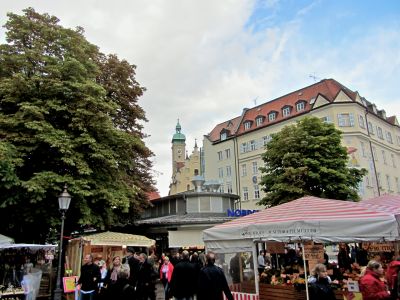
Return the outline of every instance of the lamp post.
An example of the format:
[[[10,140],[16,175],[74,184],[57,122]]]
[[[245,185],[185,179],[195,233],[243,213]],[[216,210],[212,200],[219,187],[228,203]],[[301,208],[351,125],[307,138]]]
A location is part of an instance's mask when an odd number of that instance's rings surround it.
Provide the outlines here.
[[[59,205],[59,209],[61,213],[61,231],[59,253],[58,264],[57,277],[56,288],[54,292],[54,300],[61,300],[63,291],[61,288],[61,274],[62,264],[63,242],[63,238],[64,226],[65,214],[69,207],[71,199],[71,197],[67,190],[67,185],[64,185],[64,191],[59,195],[58,199]]]

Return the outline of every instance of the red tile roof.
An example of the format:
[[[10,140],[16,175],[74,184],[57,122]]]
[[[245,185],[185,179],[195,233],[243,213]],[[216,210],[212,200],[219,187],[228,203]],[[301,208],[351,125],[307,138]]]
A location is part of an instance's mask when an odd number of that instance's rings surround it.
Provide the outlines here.
[[[158,191],[152,191],[154,192],[150,192],[147,194],[148,198],[149,201],[153,201],[153,200],[161,198],[160,193],[159,195]]]
[[[388,122],[395,125],[396,123],[396,116],[390,116],[392,117],[388,117],[387,120]]]
[[[302,114],[311,110],[311,106],[310,101],[317,98],[320,94],[329,101],[333,102],[341,90],[355,102],[357,93],[349,89],[333,79],[325,79],[321,81],[270,101],[250,109],[244,111],[243,115],[217,125],[211,132],[208,137],[212,142],[216,142],[220,140],[220,134],[223,129],[229,129],[231,136],[243,134],[245,132],[264,127],[281,121],[287,118]],[[286,106],[291,106],[291,112],[289,116],[284,117],[281,110]],[[305,104],[304,110],[297,112],[296,109],[296,105],[299,101],[303,100]],[[268,114],[273,111],[277,112],[276,119],[272,121],[268,121]],[[260,116],[264,116],[265,118],[263,123],[259,126],[256,125],[255,119]],[[245,130],[243,123],[246,121],[252,121],[250,129]],[[229,123],[233,126],[228,127]],[[237,125],[240,121],[240,126]]]

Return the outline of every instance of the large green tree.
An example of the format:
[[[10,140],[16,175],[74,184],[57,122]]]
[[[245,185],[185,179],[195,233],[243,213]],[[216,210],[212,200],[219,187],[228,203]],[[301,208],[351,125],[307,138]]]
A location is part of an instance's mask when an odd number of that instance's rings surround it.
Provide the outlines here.
[[[73,198],[67,217],[67,229],[74,230],[80,225],[88,224],[98,228],[108,228],[114,225],[122,225],[130,223],[147,203],[147,194],[152,188],[153,184],[150,174],[152,153],[145,144],[142,125],[146,120],[144,111],[137,103],[144,90],[135,79],[135,66],[113,55],[105,55],[85,39],[82,28],[72,29],[63,28],[56,17],[38,13],[32,8],[27,8],[22,16],[9,12],[6,27],[6,43],[0,46],[0,207],[1,231],[23,241],[43,241],[50,228],[59,224],[60,217],[57,198],[65,182]]]
[[[273,135],[271,141],[267,144],[266,151],[262,156],[265,166],[261,168],[262,174],[261,184],[266,195],[259,203],[260,205],[273,206],[288,202],[297,198],[308,195],[326,198],[357,201],[359,197],[357,191],[358,185],[367,170],[348,167],[348,156],[346,148],[341,145],[341,131],[335,128],[333,124],[328,124],[315,117],[305,117],[296,124],[284,127],[280,132]]]

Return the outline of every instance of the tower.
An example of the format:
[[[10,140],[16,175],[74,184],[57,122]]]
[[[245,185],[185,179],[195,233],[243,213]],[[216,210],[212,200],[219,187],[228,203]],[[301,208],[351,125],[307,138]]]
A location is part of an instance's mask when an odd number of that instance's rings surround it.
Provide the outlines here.
[[[178,119],[176,127],[176,132],[173,136],[172,141],[172,172],[173,170],[172,177],[173,177],[180,168],[184,165],[186,152],[186,142],[185,144],[186,139],[185,135],[181,133],[181,126]]]

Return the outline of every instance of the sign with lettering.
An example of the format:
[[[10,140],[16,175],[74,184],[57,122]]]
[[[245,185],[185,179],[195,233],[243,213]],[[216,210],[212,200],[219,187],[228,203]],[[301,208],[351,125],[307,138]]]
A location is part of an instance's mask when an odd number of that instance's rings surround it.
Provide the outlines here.
[[[390,252],[394,251],[394,247],[393,243],[372,243],[370,244],[369,245],[368,252]]]
[[[258,210],[242,210],[238,209],[234,210],[228,209],[227,212],[227,216],[230,217],[240,217],[248,215],[260,211]]]
[[[305,259],[308,260],[319,260],[324,258],[324,250],[323,245],[315,244],[313,245],[304,245],[304,251]]]
[[[267,252],[271,254],[278,254],[285,253],[285,250],[284,243],[278,242],[266,242],[267,248]]]
[[[288,227],[284,226],[275,226],[267,229],[253,230],[243,230],[240,235],[244,238],[260,238],[272,236],[298,237],[303,235],[307,235],[312,236],[320,233],[319,227],[308,227],[292,226]]]

